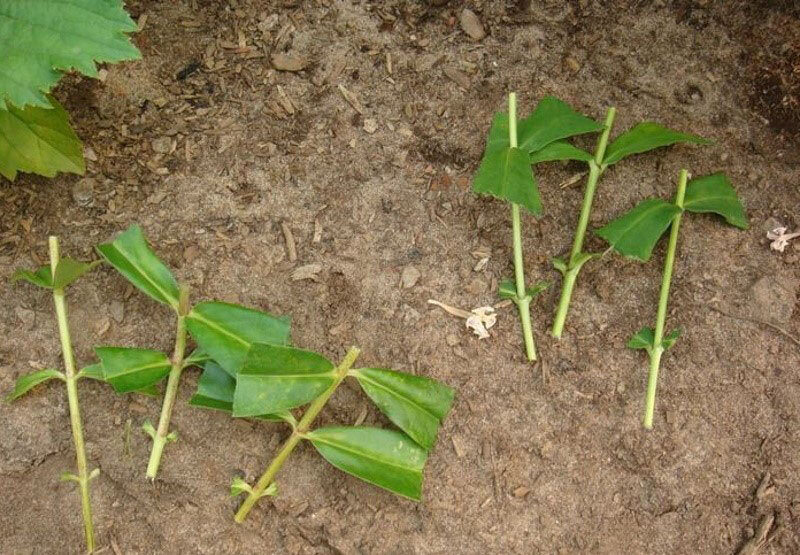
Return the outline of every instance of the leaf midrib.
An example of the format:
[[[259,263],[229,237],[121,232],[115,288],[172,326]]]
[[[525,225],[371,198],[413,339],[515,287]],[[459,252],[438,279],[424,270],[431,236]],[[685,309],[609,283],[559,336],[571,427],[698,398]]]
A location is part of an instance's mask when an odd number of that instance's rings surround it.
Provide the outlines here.
[[[388,387],[360,372],[360,377],[376,387],[385,391],[391,395],[405,401],[409,404],[417,408],[421,411],[431,416],[438,421],[440,420],[439,416],[434,413],[429,409],[419,404],[412,399],[403,395],[399,392]]]
[[[330,440],[321,438],[313,435],[309,438],[312,442],[319,442],[348,453],[388,466],[408,471],[417,474],[421,474],[421,469],[410,467],[392,462],[389,462],[381,458],[373,456],[374,455],[364,453]]]

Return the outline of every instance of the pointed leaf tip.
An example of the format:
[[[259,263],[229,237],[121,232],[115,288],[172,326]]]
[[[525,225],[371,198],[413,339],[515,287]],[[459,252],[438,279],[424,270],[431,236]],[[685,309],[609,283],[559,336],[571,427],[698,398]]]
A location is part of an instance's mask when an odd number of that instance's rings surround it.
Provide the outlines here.
[[[539,103],[531,115],[519,123],[519,144],[521,149],[529,153],[536,153],[556,141],[581,134],[599,131],[603,129],[603,125],[577,112],[566,103],[552,96],[545,96]],[[574,151],[570,155],[582,156]],[[562,148],[561,155],[567,151]],[[579,149],[572,147],[575,151]]]
[[[529,155],[521,149],[509,147],[489,154],[481,163],[473,183],[473,189],[476,193],[490,195],[510,202],[519,204],[535,215],[540,215],[542,211],[541,201],[538,188],[535,181],[531,166]]]
[[[691,212],[700,213],[714,213],[723,217],[728,224],[743,229],[747,229],[749,225],[744,208],[732,184],[725,174],[720,172],[691,180],[687,185],[684,203],[684,209]]]
[[[620,254],[643,261],[649,260],[656,243],[672,222],[675,217],[682,212],[680,208],[661,199],[654,198],[645,200],[627,213],[595,231],[597,235],[609,242]]]
[[[619,136],[608,146],[603,162],[603,166],[610,166],[630,155],[647,152],[654,149],[680,143],[710,144],[713,142],[699,136],[680,132],[669,129],[655,122],[642,122]]]
[[[24,395],[36,386],[52,379],[66,380],[65,376],[60,371],[53,369],[45,369],[24,375],[18,378],[12,391],[6,396],[6,400],[10,402],[19,398]]]

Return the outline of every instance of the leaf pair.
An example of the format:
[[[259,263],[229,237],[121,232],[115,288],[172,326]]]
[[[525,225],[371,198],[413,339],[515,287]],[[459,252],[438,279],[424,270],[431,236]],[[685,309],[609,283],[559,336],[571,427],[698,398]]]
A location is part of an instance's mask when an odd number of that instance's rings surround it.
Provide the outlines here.
[[[651,354],[657,346],[655,344],[655,332],[653,328],[649,327],[643,327],[629,340],[626,346],[632,349],[642,349]],[[682,328],[677,328],[661,339],[661,347],[666,350],[672,347],[680,336],[682,332]]]
[[[12,281],[22,280],[43,288],[52,289],[63,289],[100,264],[99,260],[88,264],[65,257],[60,259],[56,265],[55,276],[53,273],[50,265],[44,265],[34,272],[22,269],[17,270],[12,276]]]
[[[744,229],[749,226],[741,203],[731,183],[723,173],[717,173],[695,179],[688,183],[682,209],[674,204],[654,197],[643,201],[630,211],[597,230],[596,234],[608,241],[621,255],[643,261],[649,260],[656,243],[670,225],[676,216],[684,210],[699,213],[714,213],[720,215],[731,225]]]
[[[565,103],[549,96],[542,99],[530,116],[518,124],[518,148],[512,148],[510,142],[508,113],[497,113],[494,117],[483,158],[473,184],[473,190],[478,193],[491,195],[526,207],[532,214],[539,215],[542,211],[541,200],[531,164],[547,161],[572,159],[591,160],[591,155],[562,140],[569,137],[602,129],[602,125],[576,112]]]

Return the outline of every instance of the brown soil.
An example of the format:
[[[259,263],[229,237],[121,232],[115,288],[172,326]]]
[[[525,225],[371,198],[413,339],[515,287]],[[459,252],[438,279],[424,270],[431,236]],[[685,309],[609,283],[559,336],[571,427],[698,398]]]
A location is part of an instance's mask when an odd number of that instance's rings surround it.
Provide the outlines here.
[[[186,372],[173,422],[181,440],[167,448],[159,481],[143,480],[150,442],[138,427],[158,417],[159,399],[116,395],[100,383],[80,384],[90,462],[103,471],[92,487],[98,541],[106,553],[734,553],[755,534],[763,517],[775,516],[761,553],[800,553],[800,345],[800,323],[793,313],[800,276],[800,240],[781,254],[770,250],[764,232],[777,224],[800,228],[800,172],[798,102],[800,15],[795,3],[698,0],[468,2],[488,30],[487,38],[473,42],[458,26],[461,2],[192,0],[165,2],[138,0],[127,5],[145,27],[135,38],[144,60],[111,67],[104,82],[69,77],[57,91],[91,153],[92,192],[76,190],[75,175],[48,180],[28,176],[0,185],[0,391],[29,369],[60,364],[51,299],[40,291],[6,283],[13,269],[43,262],[47,234],[61,235],[65,253],[92,258],[91,247],[137,221],[197,299],[217,298],[292,315],[294,344],[338,358],[351,343],[364,349],[363,362],[433,376],[457,388],[457,400],[427,466],[424,502],[414,504],[340,473],[304,445],[279,475],[281,495],[260,505],[244,525],[234,525],[227,488],[233,475],[259,476],[287,431],[278,424],[243,421],[186,406],[198,373]],[[686,332],[664,358],[654,432],[640,429],[646,357],[623,347],[629,335],[654,319],[664,245],[647,266],[609,256],[583,270],[564,340],[557,344],[546,333],[558,295],[555,286],[534,304],[534,325],[542,363],[524,363],[514,308],[503,308],[491,338],[480,342],[457,319],[425,304],[430,297],[467,309],[495,302],[495,281],[511,273],[508,207],[469,192],[488,124],[509,90],[517,90],[523,112],[545,94],[554,94],[598,119],[610,104],[618,107],[618,130],[647,119],[716,139],[714,147],[682,147],[628,159],[603,177],[592,224],[603,223],[648,195],[669,196],[681,166],[699,175],[725,169],[743,196],[753,227],[742,233],[704,215],[685,219],[668,318]],[[0,409],[0,550],[4,553],[79,553],[83,542],[77,494],[57,476],[75,465],[63,390],[53,385]],[[70,289],[71,318],[78,357],[89,363],[94,344],[126,344],[169,350],[173,321],[106,267]],[[567,251],[580,204],[580,186],[557,187],[581,168],[554,164],[538,172],[546,211],[542,219],[524,218],[529,280],[560,281],[547,259]],[[386,423],[356,388],[343,387],[322,414],[322,422],[352,423],[366,409],[366,423]],[[268,57],[277,50],[300,54],[311,63],[300,73],[274,71]],[[317,281],[291,281],[293,269],[312,262],[323,265]],[[288,223],[298,244],[298,261],[289,262],[280,223]],[[422,273],[417,285],[402,290],[399,275],[410,264]],[[482,247],[492,252],[488,267],[476,273],[473,252]],[[354,95],[361,114],[343,97],[338,84]]]

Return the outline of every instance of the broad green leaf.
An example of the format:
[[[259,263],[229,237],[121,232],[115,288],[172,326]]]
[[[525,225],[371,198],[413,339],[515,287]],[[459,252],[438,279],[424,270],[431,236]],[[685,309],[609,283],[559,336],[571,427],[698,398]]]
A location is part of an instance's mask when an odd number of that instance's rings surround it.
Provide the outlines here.
[[[321,455],[334,466],[367,482],[413,500],[420,500],[424,465],[427,458],[427,452],[404,434],[393,430],[365,427],[333,427],[317,429],[304,436],[311,441]]]
[[[626,345],[628,348],[635,349],[643,349],[649,352],[652,350],[654,342],[654,330],[650,327],[643,327],[630,339]]]
[[[680,336],[682,332],[682,328],[679,327],[674,330],[663,338],[662,341],[663,348],[666,350],[672,347]]]
[[[267,313],[227,303],[209,301],[196,304],[186,317],[186,325],[189,332],[201,348],[226,371],[234,377],[244,362],[252,343],[289,344],[290,322],[288,316],[277,317]]]
[[[105,381],[105,378],[103,374],[103,368],[101,363],[96,363],[85,367],[80,370],[77,375],[78,378],[88,378],[100,381]]]
[[[183,366],[186,368],[192,366],[200,366],[204,363],[211,360],[211,357],[204,351],[200,348],[197,348],[188,356],[184,360]]]
[[[746,230],[749,224],[742,205],[731,183],[723,173],[717,173],[691,180],[687,185],[684,202],[684,209],[691,212],[702,213],[714,213],[723,217],[729,224]]]
[[[326,358],[316,353],[286,346],[254,343],[251,348],[243,365],[236,375],[236,384],[233,403],[233,415],[237,417],[255,416],[287,410],[307,403],[319,396],[335,382],[334,365]]]
[[[153,384],[143,388],[134,390],[131,392],[134,393],[139,394],[151,397],[158,397],[161,395],[161,391],[159,389],[157,384]]]
[[[566,141],[555,141],[537,151],[531,153],[530,158],[531,164],[535,164],[549,161],[574,160],[588,162],[593,159],[593,155],[581,149],[574,146]]]
[[[679,142],[701,144],[711,144],[711,141],[695,135],[678,132],[664,127],[654,122],[642,122],[616,138],[607,148],[603,166],[613,165],[629,155],[646,152],[657,148],[671,145]]]
[[[90,271],[101,263],[99,260],[91,263],[80,262],[66,257],[60,259],[56,267],[55,275],[53,279],[53,288],[58,289],[62,289],[75,281],[83,275]]]
[[[508,148],[490,153],[482,162],[474,179],[473,190],[478,193],[490,195],[505,200],[522,205],[535,215],[539,215],[542,210],[540,197],[533,174],[529,157],[527,153],[517,148]]]
[[[386,369],[362,368],[351,372],[365,392],[385,415],[399,428],[426,450],[430,450],[434,445],[440,424],[450,409],[454,396],[454,390],[438,381],[424,377],[411,375]]]
[[[510,147],[509,134],[509,123],[508,114],[504,112],[497,112],[494,116],[487,140],[483,158],[485,158],[492,153],[503,150]]]
[[[517,297],[515,281],[511,279],[504,279],[499,283],[498,294],[501,299],[510,299],[515,300]],[[535,297],[544,291],[550,286],[549,282],[541,281],[526,289],[526,295],[532,298]]]
[[[50,265],[44,265],[34,272],[23,269],[17,269],[11,278],[12,282],[20,280],[26,281],[32,284],[43,288],[52,289],[53,285],[51,268]]]
[[[642,202],[626,214],[594,232],[606,240],[619,252],[625,256],[643,261],[647,261],[650,257],[653,249],[658,240],[674,219],[682,210],[676,206],[661,199],[652,198]]]
[[[173,275],[164,263],[157,257],[148,244],[139,226],[132,225],[111,243],[101,244],[96,247],[97,251],[116,269],[137,288],[155,300],[168,305],[177,311],[179,302],[179,286]]]
[[[9,102],[21,107],[26,105],[47,106],[46,93],[55,85],[62,73],[76,70],[90,77],[97,77],[96,62],[114,62],[137,59],[142,57],[126,35],[138,28],[124,10],[122,0],[63,0],[46,2],[26,0],[3,0],[0,4],[0,51],[3,55],[0,71],[0,110]]]
[[[102,364],[104,380],[110,383],[117,392],[127,392],[143,390],[147,394],[149,387],[155,385],[169,373],[171,368],[171,362],[164,353],[155,350],[123,347],[96,347],[95,351]]]
[[[29,106],[23,109],[8,104],[7,109],[0,109],[0,174],[13,181],[19,171],[39,174],[48,177],[53,177],[59,172],[67,172],[81,174],[85,173],[85,164],[83,158],[82,144],[69,124],[67,112],[53,97],[45,97],[47,107]],[[3,52],[3,58],[0,62],[0,83],[2,82],[6,61],[2,46],[3,25],[1,12],[0,15],[0,52]],[[0,13],[4,7],[0,1]],[[28,1],[31,5],[39,3]]]
[[[13,390],[7,395],[6,400],[10,402],[20,397],[37,385],[54,378],[65,380],[64,374],[54,369],[45,369],[24,375],[17,379]]]
[[[555,141],[576,135],[603,130],[603,125],[573,110],[569,105],[554,97],[548,96],[542,99],[529,117],[519,123],[518,130],[518,138],[519,148],[530,153],[535,153]]]
[[[204,365],[204,370],[198,381],[197,390],[189,401],[190,405],[220,410],[230,413],[233,407],[233,402],[236,380],[216,363],[208,360]],[[290,422],[294,421],[294,417],[286,410],[284,413],[275,414],[257,415],[261,419],[273,421],[285,420]]]

